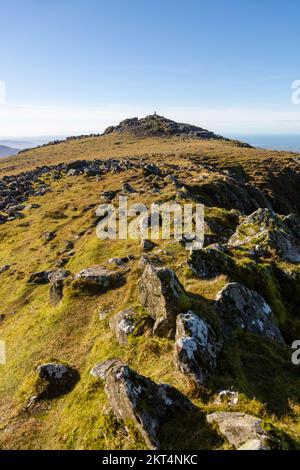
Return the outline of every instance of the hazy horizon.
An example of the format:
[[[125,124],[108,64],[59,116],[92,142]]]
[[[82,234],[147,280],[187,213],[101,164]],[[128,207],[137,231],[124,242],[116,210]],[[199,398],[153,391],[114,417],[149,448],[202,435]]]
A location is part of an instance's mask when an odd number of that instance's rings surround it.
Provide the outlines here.
[[[68,0],[48,2],[12,0],[2,5],[0,39],[5,46],[1,53],[0,88],[0,132],[1,138],[82,134],[99,133],[106,127],[132,116],[141,117],[156,112],[177,121],[193,123],[223,135],[232,133],[251,134],[300,134],[300,73],[292,45],[298,43],[298,21],[300,6],[298,2],[291,2],[290,7],[283,9],[281,4],[270,0],[260,3],[216,0],[213,4],[207,0],[189,0],[187,4],[174,0],[145,2],[134,0],[128,3],[120,0],[89,0],[88,6],[81,0],[73,0],[71,9]],[[14,34],[10,34],[12,18],[14,22]],[[295,96],[294,105],[292,101],[293,92]]]

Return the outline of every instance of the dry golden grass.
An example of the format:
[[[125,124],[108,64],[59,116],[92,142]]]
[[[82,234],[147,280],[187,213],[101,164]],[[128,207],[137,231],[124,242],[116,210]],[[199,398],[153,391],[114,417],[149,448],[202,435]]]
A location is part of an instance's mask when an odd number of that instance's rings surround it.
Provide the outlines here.
[[[290,160],[294,154],[289,152],[273,151],[268,151],[261,149],[252,149],[240,147],[236,147],[233,143],[219,140],[198,140],[186,138],[172,137],[164,138],[160,137],[138,138],[131,135],[117,134],[95,137],[91,137],[67,141],[58,144],[30,150],[15,156],[0,160],[0,177],[6,174],[14,174],[32,169],[38,166],[49,165],[83,159],[91,160],[98,159],[137,157],[151,157],[151,161],[162,160],[170,163],[180,164],[185,162],[187,157],[194,155],[212,163],[227,165],[240,163],[250,168],[261,161],[272,158],[279,160]]]

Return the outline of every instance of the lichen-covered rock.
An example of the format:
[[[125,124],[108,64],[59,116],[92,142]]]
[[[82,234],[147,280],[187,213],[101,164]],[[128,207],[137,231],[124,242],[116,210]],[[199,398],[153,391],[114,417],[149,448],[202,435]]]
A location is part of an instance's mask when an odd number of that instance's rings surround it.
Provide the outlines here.
[[[146,239],[142,239],[141,241],[141,245],[142,251],[150,251],[154,249],[157,245],[153,242],[150,240]]]
[[[248,441],[237,449],[237,450],[241,451],[243,450],[250,451],[254,451],[261,450],[259,451],[266,450],[270,450],[270,448],[265,445],[264,442],[259,439],[251,439]]]
[[[291,213],[283,219],[284,223],[287,224],[287,225],[293,233],[293,235],[299,239],[300,239],[300,217],[293,213]]]
[[[168,268],[162,268],[156,267],[148,263],[138,283],[141,302],[151,317],[155,320],[154,333],[161,336],[174,336],[176,323],[176,318],[178,314],[186,311],[190,308],[191,304],[188,296],[173,270]]]
[[[224,389],[219,392],[216,397],[214,401],[215,404],[224,404],[224,403],[230,406],[235,406],[238,404],[239,398],[239,394],[237,391]]]
[[[57,236],[56,233],[57,232],[51,231],[46,231],[48,232],[43,232],[40,237],[43,241],[45,243],[47,243],[51,241]]]
[[[269,209],[259,209],[244,219],[244,220],[237,228],[233,236],[229,239],[228,246],[232,248],[237,248],[254,249],[259,255],[275,253],[284,260],[294,263],[300,263],[300,241],[290,227],[293,223],[293,220],[288,221],[287,219],[281,220],[279,216]]]
[[[204,279],[211,279],[222,274],[228,274],[235,269],[235,263],[231,257],[216,249],[212,248],[205,248],[207,249],[196,250],[192,251],[188,260],[188,265],[197,276]]]
[[[90,373],[94,378],[98,378],[99,379],[104,380],[110,368],[120,363],[121,362],[117,359],[110,359],[95,365],[92,369]]]
[[[118,313],[111,319],[109,323],[110,327],[115,334],[120,345],[128,343],[128,336],[134,331],[135,327],[134,319],[135,313],[134,309],[128,309]]]
[[[133,255],[129,255],[129,256],[122,257],[118,257],[110,258],[108,261],[109,264],[113,264],[120,267],[124,267],[128,263],[134,259],[134,257]]]
[[[2,274],[10,269],[11,265],[6,264],[6,265],[1,266],[0,269],[0,274]]]
[[[132,307],[118,313],[112,317],[109,323],[110,328],[114,333],[120,345],[127,344],[129,336],[136,331],[136,334],[139,335],[143,334],[147,327],[153,327],[153,319],[149,316],[140,312],[139,309]]]
[[[268,201],[263,192],[249,183],[246,183],[239,181],[235,178],[220,172],[212,172],[210,171],[206,178],[188,187],[191,196],[198,199],[198,201],[204,204],[208,207],[221,207],[227,210],[235,209],[244,214],[249,214],[261,207],[267,207],[271,209],[271,205]]]
[[[75,276],[72,285],[75,290],[83,291],[89,293],[102,293],[108,290],[113,289],[119,287],[124,284],[124,276],[122,272],[116,271],[112,271],[105,269],[102,266],[96,265],[82,270],[77,274]]]
[[[107,365],[103,374],[105,382],[105,391],[109,399],[110,405],[116,418],[122,421],[125,425],[130,424],[135,426],[141,434],[150,449],[160,449],[160,434],[161,428],[168,418],[194,410],[194,405],[174,387],[166,384],[157,384],[150,379],[138,374],[127,365],[117,361],[116,363]]]
[[[259,441],[261,446],[268,448],[268,443],[269,437],[262,427],[264,421],[254,416],[239,412],[215,412],[207,416],[208,423],[217,425],[221,434],[236,448],[238,448],[251,440],[255,440]]]
[[[50,282],[50,301],[51,305],[55,306],[56,305],[62,300],[63,296],[63,291],[66,279],[71,275],[70,271],[68,271],[64,269],[60,269],[50,274],[52,275],[49,276]]]
[[[122,187],[123,191],[126,194],[130,194],[138,192],[127,182],[124,182]]]
[[[71,390],[79,379],[79,375],[77,371],[72,367],[68,365],[52,362],[39,365],[36,369],[37,379],[35,384],[36,390],[36,395],[38,399],[47,399],[57,397],[66,393]]]
[[[221,343],[217,341],[216,336],[211,327],[202,319],[190,311],[185,314],[181,314],[177,316],[176,327],[176,333],[174,353],[174,357],[175,363],[179,370],[190,377],[199,385],[203,385],[216,366],[217,356],[221,348]]]
[[[50,277],[52,273],[52,271],[43,271],[39,272],[32,273],[28,280],[27,283],[30,284],[38,285],[42,284],[46,284],[50,282]]]
[[[229,283],[216,295],[216,310],[220,318],[222,324],[222,328],[225,335],[229,335],[234,328],[241,328],[253,333],[267,338],[271,340],[283,343],[283,339],[273,314],[271,308],[261,295],[239,283]]]

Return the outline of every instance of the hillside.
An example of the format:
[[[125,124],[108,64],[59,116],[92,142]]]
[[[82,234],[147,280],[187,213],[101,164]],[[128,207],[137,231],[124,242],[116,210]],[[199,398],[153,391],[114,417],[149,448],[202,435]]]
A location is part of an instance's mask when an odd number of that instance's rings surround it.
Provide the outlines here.
[[[165,130],[148,128],[149,120],[128,120],[98,136],[77,138],[31,150],[0,161],[0,296],[0,340],[6,341],[7,363],[0,366],[0,449],[234,449],[244,445],[279,449],[300,448],[300,369],[291,362],[291,343],[300,338],[300,204],[299,199],[300,165],[296,154],[256,149],[216,136],[209,131],[152,116],[150,121],[166,123]],[[99,203],[116,204],[120,195],[128,195],[128,204],[141,203],[147,205],[171,201],[205,204],[205,236],[203,249],[189,253],[182,241],[158,239],[151,243],[137,239],[101,240],[96,235],[97,218],[95,211]]]
[[[0,145],[0,157],[5,157],[17,154],[19,151],[19,149],[9,147],[4,145]]]

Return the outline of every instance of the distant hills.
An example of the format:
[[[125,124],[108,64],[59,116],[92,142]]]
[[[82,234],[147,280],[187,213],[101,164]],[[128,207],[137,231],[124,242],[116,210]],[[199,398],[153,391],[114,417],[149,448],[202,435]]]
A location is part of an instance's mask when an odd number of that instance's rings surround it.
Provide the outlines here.
[[[1,145],[0,146],[0,157],[5,157],[13,155],[16,155],[19,151],[19,149],[10,147],[9,146]]]

